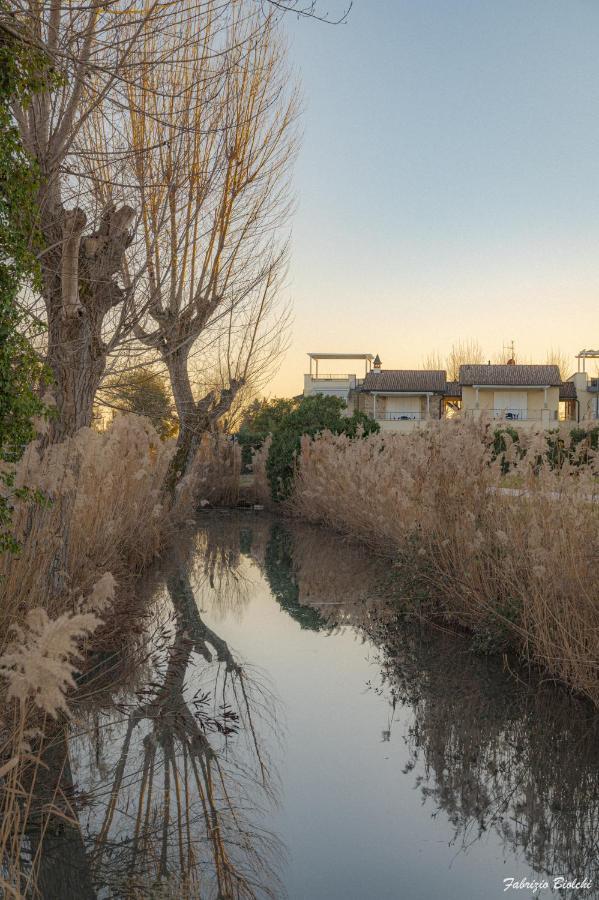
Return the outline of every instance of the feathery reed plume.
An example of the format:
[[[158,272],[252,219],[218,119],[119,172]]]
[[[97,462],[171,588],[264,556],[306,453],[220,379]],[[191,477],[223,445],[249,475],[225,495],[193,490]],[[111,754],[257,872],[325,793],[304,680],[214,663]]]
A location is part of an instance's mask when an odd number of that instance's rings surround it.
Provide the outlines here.
[[[546,432],[519,432],[517,443],[506,434],[500,453],[491,426],[454,420],[407,435],[379,434],[355,442],[345,436],[325,433],[314,439],[304,437],[291,509],[310,521],[323,523],[356,537],[396,560],[398,577],[418,590],[420,607],[430,617],[441,618],[473,632],[479,647],[499,650],[511,647],[599,705],[599,571],[596,564],[599,553],[599,458],[588,439],[556,458],[556,450],[567,445],[569,436],[565,430],[553,432],[549,446]],[[424,588],[428,602],[420,604]]]

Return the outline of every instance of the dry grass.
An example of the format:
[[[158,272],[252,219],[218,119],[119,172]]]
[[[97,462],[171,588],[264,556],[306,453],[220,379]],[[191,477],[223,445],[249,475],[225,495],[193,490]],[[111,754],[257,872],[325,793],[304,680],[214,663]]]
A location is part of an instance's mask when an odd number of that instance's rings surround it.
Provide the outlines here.
[[[48,769],[43,760],[55,742],[60,747],[64,736],[54,739],[69,714],[68,695],[74,685],[73,676],[78,658],[90,646],[89,637],[102,625],[94,640],[109,641],[124,631],[136,578],[166,547],[203,497],[213,502],[236,503],[241,465],[239,448],[220,436],[204,438],[190,476],[179,487],[174,500],[162,492],[175,442],[162,442],[149,420],[134,415],[119,416],[104,434],[85,428],[65,442],[42,449],[41,443],[31,444],[18,466],[16,484],[42,493],[44,503],[28,499],[18,500],[13,517],[14,532],[22,547],[19,555],[4,554],[0,559],[0,702],[4,710],[0,722],[0,854],[4,874],[0,878],[0,892],[17,898],[35,889],[25,881],[21,867],[23,845],[35,795],[39,793],[40,774]],[[68,804],[58,801],[59,783],[47,788],[48,802],[38,827],[43,830],[54,817],[69,819]]]
[[[28,610],[41,606],[52,616],[72,609],[80,596],[86,593],[103,573],[110,571],[119,585],[121,594],[168,543],[181,521],[189,517],[198,503],[205,499],[214,504],[234,505],[238,499],[241,464],[240,449],[223,435],[205,435],[189,476],[178,487],[174,501],[164,495],[163,485],[174,450],[174,441],[162,442],[148,419],[132,415],[118,416],[106,433],[83,428],[73,438],[42,451],[39,444],[30,445],[18,467],[17,484],[40,490],[49,502],[20,501],[13,517],[15,535],[23,547],[18,557],[5,554],[0,559],[0,635],[5,634],[11,623],[21,621]]]
[[[376,435],[357,441],[329,434],[303,443],[292,508],[298,514],[311,521],[324,523],[359,539],[399,561],[398,573],[408,574],[419,591],[424,613],[472,630],[479,645],[497,649],[514,646],[523,656],[599,705],[599,546],[598,459],[592,452],[585,467],[569,461],[559,471],[540,459],[545,445],[544,434],[522,433],[519,445],[527,450],[523,458],[509,445],[506,455],[512,464],[511,474],[526,492],[520,497],[504,493],[500,459],[493,460],[490,430],[472,423],[449,421],[410,435]]]
[[[227,506],[236,506],[239,498],[241,471],[242,466],[240,446],[226,435],[221,433],[204,434],[192,471],[194,495],[201,504],[206,501],[212,505]]]
[[[54,773],[52,764],[64,741],[64,723],[71,717],[66,695],[76,687],[74,676],[82,656],[82,642],[95,632],[114,599],[115,581],[108,572],[94,586],[88,597],[80,602],[75,612],[65,612],[51,619],[43,608],[36,608],[27,613],[23,625],[12,625],[12,637],[0,658],[0,673],[6,685],[4,715],[0,729],[0,858],[2,865],[0,884],[3,896],[21,898],[35,893],[35,873],[38,860],[33,852],[30,866],[26,872],[23,863],[32,830],[43,836],[54,820],[60,819],[65,827],[75,826],[75,821],[68,799],[62,790],[60,773],[65,760]]]
[[[87,592],[100,576],[109,570],[123,588],[158,554],[169,525],[170,510],[163,508],[162,485],[173,450],[172,444],[163,443],[147,419],[134,416],[116,417],[111,428],[102,434],[83,428],[72,439],[50,447],[43,453],[36,443],[28,448],[19,466],[16,482],[41,490],[47,499],[45,505],[26,500],[17,505],[13,520],[15,534],[23,547],[18,556],[6,554],[0,559],[0,635],[5,634],[12,623],[20,621],[29,610],[42,606],[51,617],[73,609],[79,597]]]
[[[267,508],[272,507],[272,499],[270,486],[266,472],[266,465],[270,448],[272,441],[272,436],[268,435],[259,449],[253,452],[252,459],[252,466],[253,480],[252,491],[255,501]]]

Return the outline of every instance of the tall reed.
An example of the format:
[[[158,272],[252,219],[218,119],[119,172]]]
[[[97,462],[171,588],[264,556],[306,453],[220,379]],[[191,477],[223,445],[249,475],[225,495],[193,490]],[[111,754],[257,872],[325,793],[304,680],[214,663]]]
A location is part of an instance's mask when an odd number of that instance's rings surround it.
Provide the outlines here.
[[[522,431],[516,445],[507,436],[505,453],[495,456],[491,428],[458,420],[406,435],[378,434],[358,441],[326,433],[313,440],[304,438],[291,507],[295,513],[311,521],[323,523],[360,539],[397,561],[399,575],[411,583],[407,593],[417,600],[422,613],[471,630],[480,646],[496,649],[514,647],[526,658],[599,705],[599,470],[597,454],[583,442],[578,451],[586,461],[582,466],[576,456],[557,468],[547,459],[545,433]],[[509,483],[503,473],[509,464]],[[517,483],[518,491],[505,486]]]
[[[17,496],[11,525],[20,547],[19,553],[0,555],[0,817],[0,892],[16,898],[34,892],[35,877],[22,875],[23,847],[43,772],[62,768],[44,761],[49,752],[53,758],[65,745],[65,721],[70,715],[68,698],[78,657],[97,640],[99,627],[105,641],[123,632],[134,581],[151,560],[162,553],[202,497],[234,503],[239,489],[240,451],[222,436],[205,436],[190,474],[172,496],[163,490],[175,442],[162,442],[148,419],[129,414],[117,417],[105,433],[86,428],[62,443],[44,447],[41,439],[28,447],[17,467],[15,486],[29,488],[29,496]],[[46,800],[41,813],[37,810],[35,828],[41,835],[56,817],[71,825],[68,806],[58,783],[44,786]],[[42,501],[31,496],[36,491]]]

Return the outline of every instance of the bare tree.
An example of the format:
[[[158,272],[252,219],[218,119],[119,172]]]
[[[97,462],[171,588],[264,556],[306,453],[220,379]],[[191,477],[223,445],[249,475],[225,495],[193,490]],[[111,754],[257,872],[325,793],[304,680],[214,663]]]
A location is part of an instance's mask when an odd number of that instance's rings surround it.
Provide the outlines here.
[[[240,0],[177,0],[167,4],[153,0],[141,5],[132,0],[110,0],[105,4],[74,4],[59,0],[10,0],[10,11],[23,34],[51,57],[58,77],[26,107],[15,107],[14,112],[25,147],[37,163],[39,175],[41,298],[38,314],[47,321],[47,361],[51,369],[58,414],[53,423],[53,438],[59,439],[91,421],[94,395],[105,370],[108,356],[132,340],[133,329],[151,299],[144,290],[149,284],[144,267],[151,257],[137,252],[134,240],[140,218],[145,227],[153,212],[137,178],[130,179],[131,169],[143,170],[145,154],[157,153],[157,146],[140,141],[139,123],[152,112],[160,118],[154,124],[172,139],[176,131],[198,127],[191,143],[222,144],[236,107],[233,89],[220,103],[228,109],[228,118],[217,122],[203,111],[220,105],[207,103],[213,79],[215,97],[223,88],[222,69],[237,62],[241,80],[246,49],[238,44],[236,62],[226,42],[234,23],[248,20],[248,5]],[[187,79],[192,70],[197,81],[195,99],[204,105],[179,118],[187,100],[194,101],[190,93],[179,94],[182,84],[177,67],[182,65]],[[257,31],[274,15],[253,4],[253,28]],[[212,187],[211,173],[195,168],[196,185],[202,193]],[[235,28],[235,40],[251,40],[252,31]],[[94,143],[88,139],[91,131],[101,138]],[[210,136],[211,123],[221,130]],[[150,142],[154,136],[141,129]]]
[[[448,381],[458,381],[460,366],[467,364],[480,364],[484,362],[483,350],[476,339],[466,339],[455,342],[443,362],[441,355],[438,351],[434,351],[426,356],[423,363],[424,367],[428,369],[446,369]]]
[[[172,81],[168,96],[161,89],[166,74],[162,64],[144,70],[144,80],[128,86],[130,140],[133,147],[132,176],[143,202],[142,230],[147,313],[134,332],[143,345],[158,351],[169,372],[180,425],[174,472],[184,473],[202,435],[215,419],[227,412],[240,389],[279,352],[286,312],[276,315],[276,302],[285,266],[287,247],[280,230],[290,210],[288,190],[290,167],[295,147],[294,125],[298,107],[295,89],[289,90],[283,50],[273,14],[264,18],[251,3],[237,2],[221,42],[222,54],[216,59],[213,54],[214,39],[209,16],[200,41],[170,45],[166,63]],[[204,346],[218,347],[218,384],[200,396],[195,396],[189,367],[201,338]],[[102,135],[96,126],[92,141],[97,147]],[[150,56],[157,56],[148,34]],[[205,5],[216,12],[216,0]]]
[[[570,358],[564,351],[559,348],[552,347],[547,351],[546,358],[546,363],[552,365],[556,365],[560,372],[561,379],[564,380],[572,374],[573,364]]]
[[[445,369],[445,362],[439,350],[433,350],[426,354],[422,364],[424,369],[429,370],[441,370]]]

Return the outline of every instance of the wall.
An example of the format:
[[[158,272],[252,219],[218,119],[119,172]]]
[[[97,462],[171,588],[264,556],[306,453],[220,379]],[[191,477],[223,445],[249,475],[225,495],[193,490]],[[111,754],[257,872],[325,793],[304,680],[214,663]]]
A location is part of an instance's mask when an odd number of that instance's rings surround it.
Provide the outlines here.
[[[547,390],[547,410],[544,409],[545,393],[543,389],[533,389],[526,391],[527,397],[527,408],[532,418],[524,421],[532,424],[542,422],[550,423],[557,421],[559,408],[559,387],[552,387]],[[482,414],[488,413],[495,408],[495,388],[479,388],[479,409]],[[462,390],[462,408],[467,411],[476,412],[476,388],[464,386]],[[517,391],[517,387],[505,388],[511,390]]]
[[[356,375],[350,375],[345,378],[317,378],[308,374],[304,376],[304,396],[309,396],[320,393],[326,395],[333,395],[341,398],[347,400],[350,390],[356,386]]]
[[[575,383],[578,403],[578,417],[580,421],[596,418],[595,412],[597,393],[588,391],[588,373],[584,372],[580,372],[574,374],[570,380]]]

